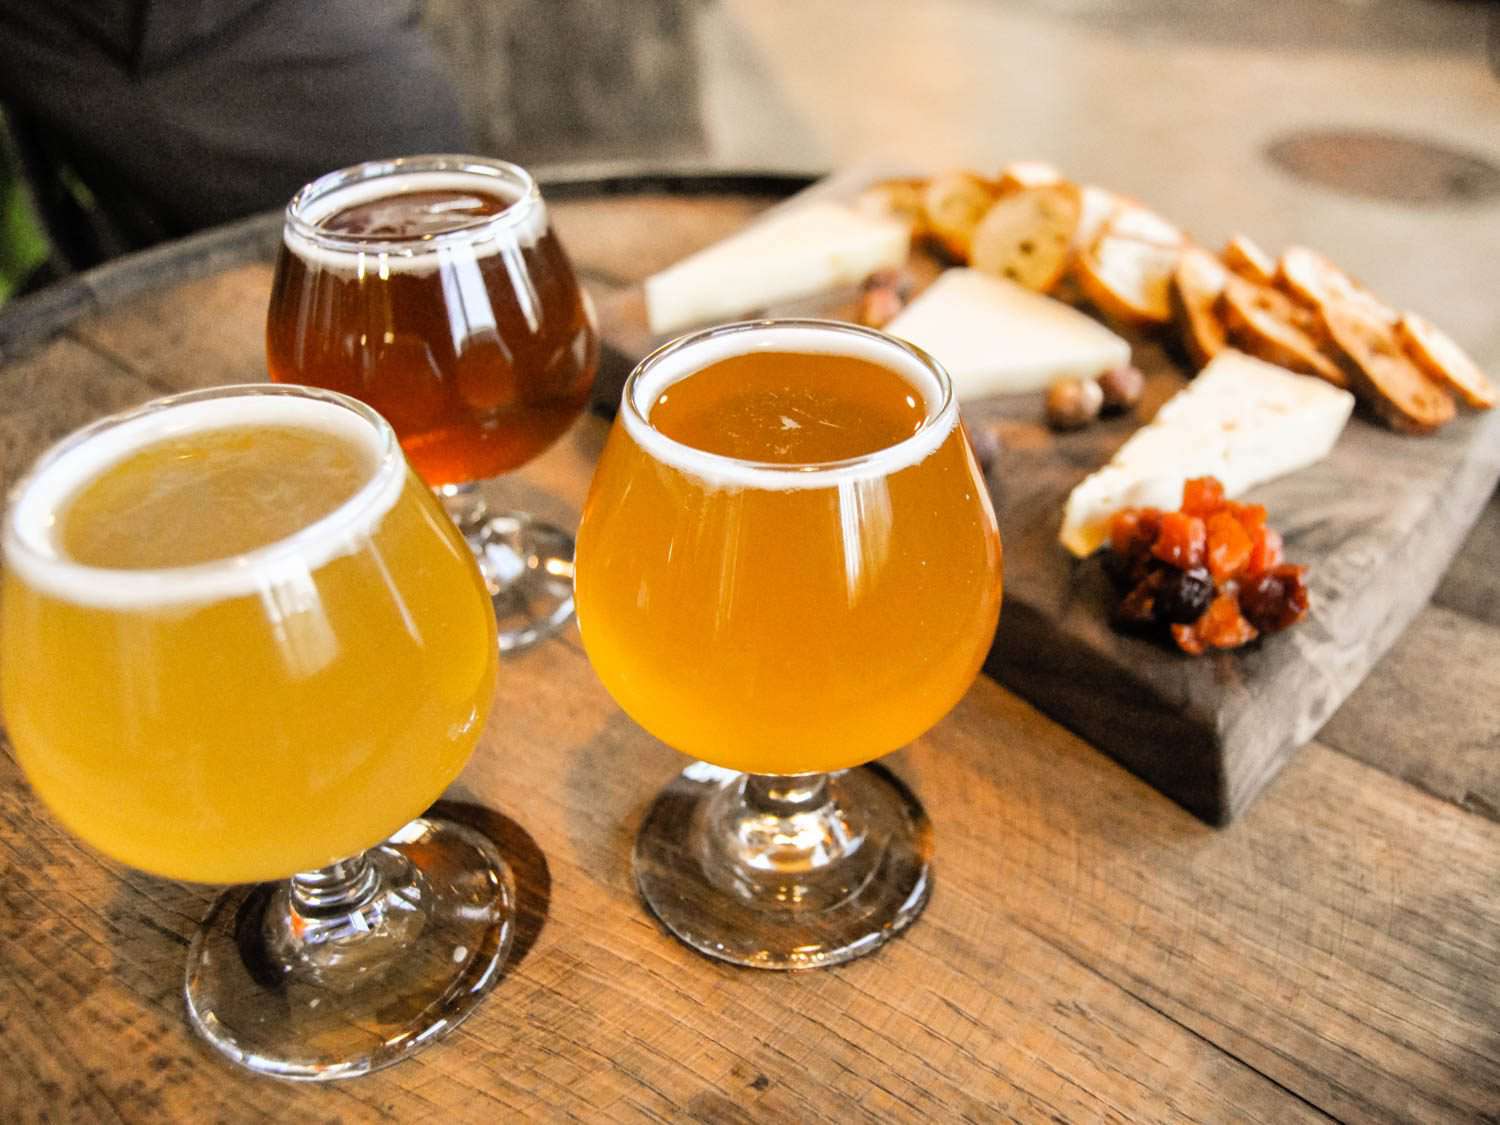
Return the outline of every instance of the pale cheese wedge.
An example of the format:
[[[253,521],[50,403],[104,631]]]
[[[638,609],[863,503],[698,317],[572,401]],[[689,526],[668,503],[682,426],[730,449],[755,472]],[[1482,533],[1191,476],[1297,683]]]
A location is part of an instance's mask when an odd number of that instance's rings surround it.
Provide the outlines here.
[[[1130,362],[1130,346],[1126,341],[1092,319],[1062,303],[1010,281],[961,267],[947,271],[883,329],[888,333],[911,342],[934,356],[950,372],[960,402],[991,395],[1042,390],[1062,376],[1090,378]]]
[[[658,336],[698,324],[744,316],[775,304],[858,283],[877,270],[899,268],[908,259],[910,227],[897,219],[863,213],[833,202],[814,201],[769,218],[735,235],[686,258],[647,279],[644,285],[649,328]]]
[[[1233,350],[1225,350],[1209,363],[1189,385],[1164,404],[1154,419],[1125,442],[1108,465],[1076,485],[1066,503],[1059,541],[1076,556],[1085,558],[1105,542],[1109,518],[1122,508],[1146,506],[1175,510],[1181,502],[1183,484],[1189,479],[1212,474],[1223,483],[1227,497],[1236,497],[1258,485],[1321,460],[1331,450],[1354,408],[1354,396],[1313,377],[1296,374]]]

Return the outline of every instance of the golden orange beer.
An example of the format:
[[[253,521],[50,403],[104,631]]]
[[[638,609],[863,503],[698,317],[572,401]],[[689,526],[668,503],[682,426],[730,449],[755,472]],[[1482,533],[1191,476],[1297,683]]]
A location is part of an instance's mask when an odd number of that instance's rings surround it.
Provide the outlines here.
[[[633,375],[596,474],[578,536],[576,591],[579,624],[590,659],[610,694],[640,725],[685,754],[752,774],[798,774],[842,770],[895,750],[930,728],[965,692],[984,659],[1001,609],[1000,543],[989,501],[950,396],[917,355],[899,345],[802,325],[748,335],[730,330],[703,345],[660,353]]]
[[[478,158],[432,157],[372,164],[329,175],[303,189],[290,205],[268,316],[268,359],[272,380],[326,387],[370,403],[392,423],[413,466],[433,486],[477,481],[516,468],[552,444],[577,418],[589,396],[597,360],[597,341],[590,310],[533,182],[519,168]]]
[[[358,404],[266,390],[243,397],[177,401],[86,431],[43,458],[6,518],[0,681],[8,730],[20,763],[43,800],[70,830],[114,858],[156,875],[206,882],[240,882],[289,876],[362,851],[422,812],[458,774],[476,743],[494,688],[496,626],[468,549],[434,498],[406,466],[388,428]]]

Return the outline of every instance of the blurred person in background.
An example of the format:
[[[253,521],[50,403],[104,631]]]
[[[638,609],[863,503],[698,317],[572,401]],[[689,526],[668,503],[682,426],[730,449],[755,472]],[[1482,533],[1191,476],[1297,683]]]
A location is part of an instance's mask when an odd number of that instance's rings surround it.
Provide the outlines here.
[[[134,249],[259,211],[281,207],[301,185],[321,174],[362,160],[422,152],[466,151],[469,146],[453,87],[421,28],[419,0],[0,0],[0,105],[9,128],[9,144],[0,144],[0,298]],[[17,185],[23,179],[29,190],[32,216],[45,232],[45,244],[28,228]]]

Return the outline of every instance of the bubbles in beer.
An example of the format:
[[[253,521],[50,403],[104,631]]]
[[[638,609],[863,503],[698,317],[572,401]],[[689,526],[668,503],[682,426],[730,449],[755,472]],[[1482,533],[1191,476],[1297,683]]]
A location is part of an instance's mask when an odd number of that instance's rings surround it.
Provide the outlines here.
[[[718,361],[671,385],[654,402],[649,420],[652,427],[686,445],[722,456],[788,465],[826,463],[877,452],[917,433],[927,410],[910,383],[888,368],[856,356],[800,354],[757,350]]]
[[[958,421],[957,407],[926,360],[894,339],[858,329],[832,334],[821,322],[769,321],[731,326],[677,342],[648,361],[627,386],[628,404],[620,415],[626,432],[656,459],[715,487],[777,490],[822,488],[880,476],[919,463],[939,448]],[[727,433],[721,422],[726,416],[738,419]],[[812,395],[801,393],[810,384],[818,388]]]

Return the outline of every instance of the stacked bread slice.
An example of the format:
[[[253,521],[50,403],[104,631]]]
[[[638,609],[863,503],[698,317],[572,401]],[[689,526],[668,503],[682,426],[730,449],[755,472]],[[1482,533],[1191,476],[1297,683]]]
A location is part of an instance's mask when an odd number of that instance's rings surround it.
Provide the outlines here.
[[[870,187],[859,202],[860,208],[906,221],[914,237],[926,240],[951,261],[1072,303],[1089,306],[1113,325],[1136,332],[1168,331],[1196,371],[1229,348],[1351,391],[1374,417],[1402,433],[1430,433],[1454,418],[1458,406],[1487,410],[1498,400],[1494,384],[1449,336],[1419,314],[1395,311],[1325,257],[1305,247],[1292,246],[1276,258],[1243,234],[1233,236],[1218,255],[1200,246],[1170,222],[1137,201],[1098,186],[1073,183],[1050,165],[1028,160],[1007,166],[993,179],[971,171],[948,172],[926,181],[891,181]]]

